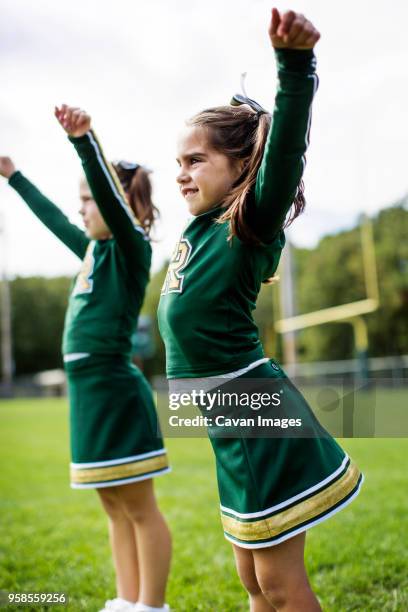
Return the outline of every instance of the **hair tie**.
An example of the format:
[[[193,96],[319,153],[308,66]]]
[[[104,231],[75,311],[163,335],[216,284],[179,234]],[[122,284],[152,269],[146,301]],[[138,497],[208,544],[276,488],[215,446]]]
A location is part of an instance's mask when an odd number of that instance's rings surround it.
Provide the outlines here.
[[[245,72],[241,74],[241,79],[240,83],[243,94],[234,94],[230,102],[231,106],[239,106],[245,104],[249,106],[257,113],[258,117],[263,114],[268,114],[268,111],[262,107],[259,103],[248,97],[245,88],[245,80],[247,73]]]
[[[136,172],[136,171],[140,166],[139,164],[122,160],[118,161],[115,161],[114,164],[115,165],[122,170],[127,171],[131,171]]]
[[[231,106],[239,106],[245,104],[249,106],[259,115],[264,114],[268,114],[268,111],[262,107],[259,103],[247,97],[240,94],[235,94],[232,98],[230,102]]]

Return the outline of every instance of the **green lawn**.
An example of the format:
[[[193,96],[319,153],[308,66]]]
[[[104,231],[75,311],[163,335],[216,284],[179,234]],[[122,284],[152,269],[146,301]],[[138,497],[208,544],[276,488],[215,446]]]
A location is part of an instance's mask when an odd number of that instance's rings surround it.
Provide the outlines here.
[[[106,598],[114,596],[114,581],[106,530],[106,523],[94,491],[72,491],[68,485],[68,445],[66,400],[40,400],[4,401],[0,403],[0,589],[21,592],[67,592],[70,598],[69,610],[97,611]],[[343,445],[365,473],[366,482],[358,499],[338,515],[309,531],[306,558],[311,580],[325,611],[337,612],[404,611],[408,610],[408,489],[407,485],[408,439],[356,439],[343,441]],[[167,443],[174,472],[156,480],[160,504],[169,521],[174,536],[174,556],[167,599],[175,612],[235,612],[247,610],[246,597],[235,574],[230,546],[223,537],[219,521],[212,452],[206,439],[171,439]],[[45,609],[37,606],[8,609],[36,610]]]

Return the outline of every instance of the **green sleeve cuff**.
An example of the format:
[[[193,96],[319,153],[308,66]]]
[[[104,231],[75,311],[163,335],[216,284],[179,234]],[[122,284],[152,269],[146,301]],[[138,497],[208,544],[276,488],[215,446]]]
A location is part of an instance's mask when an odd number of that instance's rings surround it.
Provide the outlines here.
[[[315,72],[316,64],[316,58],[313,49],[300,50],[296,49],[278,48],[275,52],[278,70],[286,70],[294,72],[310,73]]]
[[[69,141],[73,143],[74,145],[88,142],[88,138],[87,134],[83,134],[85,135],[78,137],[68,136]]]
[[[91,143],[90,136],[91,131],[80,137],[76,137],[68,136],[69,141],[73,144],[80,158],[83,162],[87,160],[95,154],[94,149]]]
[[[21,172],[17,170],[9,177],[8,182],[10,186],[14,188],[14,187],[18,186],[19,182],[24,178]]]

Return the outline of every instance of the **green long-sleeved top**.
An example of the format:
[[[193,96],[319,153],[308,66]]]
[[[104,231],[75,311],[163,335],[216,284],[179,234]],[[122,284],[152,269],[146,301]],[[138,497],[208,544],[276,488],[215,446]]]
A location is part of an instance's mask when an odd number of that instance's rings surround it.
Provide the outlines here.
[[[81,138],[70,138],[80,157],[90,189],[104,219],[114,236],[107,240],[91,240],[75,225],[20,172],[14,173],[9,182],[36,215],[61,241],[83,261],[80,271],[75,279],[69,300],[65,321],[63,337],[63,354],[84,353],[107,354],[130,353],[131,349],[130,339],[135,327],[149,277],[151,258],[151,246],[142,228],[134,217],[115,173],[105,158],[95,134],[91,131]]]
[[[228,223],[219,224],[214,221],[225,210],[220,206],[193,218],[184,231],[174,250],[162,291],[158,314],[160,331],[166,348],[167,376],[171,378],[214,376],[240,369],[265,356],[252,314],[262,282],[275,273],[285,241],[282,227],[299,185],[305,164],[304,155],[308,145],[312,102],[318,82],[315,72],[315,57],[313,51],[298,51],[282,49],[276,51],[278,74],[278,87],[272,121],[254,190],[250,196],[248,221],[264,245],[260,246],[245,244],[235,236],[231,242],[227,241],[229,230]]]

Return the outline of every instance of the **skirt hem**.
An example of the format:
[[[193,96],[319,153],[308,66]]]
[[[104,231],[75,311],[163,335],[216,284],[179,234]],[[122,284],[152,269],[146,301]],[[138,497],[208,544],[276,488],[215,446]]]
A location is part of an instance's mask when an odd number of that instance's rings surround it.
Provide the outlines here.
[[[122,485],[124,484],[128,484],[153,478],[172,471],[172,467],[169,467],[153,472],[148,473],[140,476],[136,476],[125,479],[121,479],[112,481],[99,482],[91,483],[75,483],[71,482],[69,486],[73,489],[84,489],[105,488]]]
[[[243,541],[235,538],[229,534],[224,532],[224,537],[232,543],[242,548],[250,549],[265,548],[273,546],[281,543],[301,533],[335,515],[336,514],[348,505],[357,497],[361,490],[361,487],[364,481],[364,475],[361,473],[361,477],[353,493],[335,507],[328,511],[323,515],[317,518],[309,520],[309,521],[297,528],[296,527],[288,533],[282,535],[278,535],[269,540],[260,542]]]

